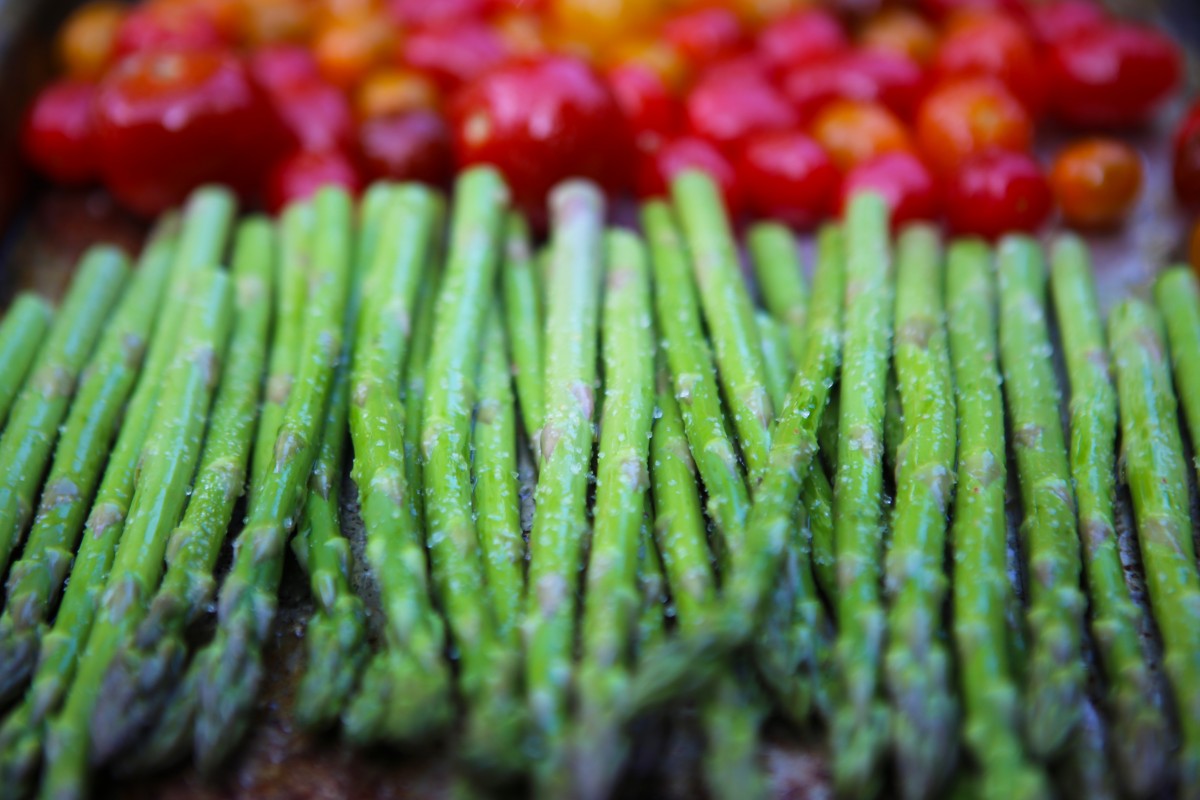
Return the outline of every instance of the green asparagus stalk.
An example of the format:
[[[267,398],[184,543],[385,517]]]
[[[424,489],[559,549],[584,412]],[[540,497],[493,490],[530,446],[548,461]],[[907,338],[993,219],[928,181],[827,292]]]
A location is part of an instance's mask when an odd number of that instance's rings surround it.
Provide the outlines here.
[[[905,765],[899,776],[903,795],[910,798],[933,796],[953,770],[957,715],[949,656],[941,638],[941,613],[948,582],[944,572],[946,517],[953,492],[956,445],[954,392],[944,316],[944,272],[938,230],[918,224],[903,231],[898,240],[897,264],[895,369],[903,416],[903,437],[897,452],[896,497],[891,548],[887,555],[885,586],[890,599],[888,626],[890,633],[885,659],[888,687],[896,713],[892,735],[898,763]]]
[[[508,368],[503,311],[497,301],[490,312],[485,329],[479,381],[479,396],[473,433],[474,441],[475,508],[490,601],[499,625],[500,638],[511,640],[517,629],[524,590],[524,545],[517,485],[517,442],[515,408],[511,376]]]
[[[706,743],[706,757],[704,763],[704,782],[710,796],[716,800],[753,800],[757,798],[764,800],[770,796],[763,771],[759,761],[760,729],[768,713],[768,704],[748,675],[735,672],[722,675],[711,701],[705,705],[702,714]]]
[[[1079,588],[1080,561],[1075,504],[1059,406],[1059,395],[1045,313],[1045,271],[1040,246],[1028,237],[1010,236],[1000,242],[997,253],[1000,299],[1000,348],[1005,392],[1021,489],[1024,517],[1021,532],[1030,578],[1027,622],[1031,633],[1025,702],[1024,730],[1033,754],[1048,758],[1065,745],[1079,718],[1086,674],[1081,653],[1084,598]]]
[[[543,292],[539,273],[532,252],[527,224],[521,215],[513,212],[508,219],[505,258],[501,268],[501,281],[507,340],[510,349],[522,422],[535,450],[545,417],[545,402],[542,379],[544,367],[543,338],[544,325]]]
[[[766,387],[761,342],[755,325],[753,308],[739,266],[736,248],[724,206],[715,183],[704,172],[686,171],[672,183],[672,196],[687,243],[705,317],[708,322],[721,384],[733,410],[732,414],[743,456],[748,464],[752,486],[758,485],[767,466],[770,445],[770,425],[774,412]]]
[[[991,257],[988,247],[978,240],[964,239],[952,242],[947,256],[946,291],[948,337],[954,374],[958,414],[957,490],[950,538],[954,554],[952,580],[953,633],[959,662],[959,679],[964,705],[964,740],[980,770],[986,798],[1049,798],[1045,776],[1026,758],[1019,732],[1019,700],[1013,665],[1009,663],[1007,610],[1012,589],[1007,575],[1006,465],[1004,416],[997,359],[997,327]]]
[[[794,369],[786,330],[770,316],[760,311],[755,314],[755,321],[762,345],[765,385],[773,408],[783,409]]]
[[[1169,269],[1158,280],[1155,289],[1155,296],[1167,329],[1177,391],[1194,450],[1200,450],[1200,289],[1195,276],[1187,266]],[[1200,457],[1196,457],[1194,466],[1200,479]]]
[[[125,637],[108,668],[91,722],[93,761],[104,764],[131,745],[157,715],[181,675],[188,649],[185,637],[188,625],[200,616],[215,591],[213,571],[237,502],[244,490],[266,356],[271,306],[272,273],[275,267],[275,238],[270,221],[252,216],[241,223],[235,241],[232,268],[235,291],[235,322],[195,484],[183,521],[172,533],[166,549],[167,569],[138,629]]]
[[[9,422],[0,441],[0,573],[7,567],[10,556],[19,545],[30,518],[46,464],[50,460],[62,420],[67,414],[81,373],[109,316],[117,302],[126,281],[128,268],[124,254],[112,248],[98,245],[85,255],[60,311],[39,353],[33,373],[15,401]]]
[[[808,291],[803,278],[802,269],[793,235],[787,226],[772,222],[763,222],[749,228],[747,242],[762,298],[771,315],[787,330],[792,362],[802,363],[806,341],[808,313]],[[782,408],[783,402],[772,400],[776,408]]]
[[[200,454],[213,391],[218,381],[232,320],[231,282],[223,272],[210,267],[195,274],[189,283],[190,303],[183,317],[178,350],[164,382],[159,409],[149,427],[129,514],[97,612],[61,712],[49,719],[46,750],[47,769],[41,791],[43,797],[80,798],[87,795],[90,757],[90,722],[108,665],[124,638],[132,633],[144,614],[147,600],[159,583],[169,534],[182,515]]]
[[[535,731],[545,754],[559,754],[565,732],[566,703],[574,640],[575,595],[582,542],[587,530],[587,487],[592,455],[599,297],[602,285],[604,204],[600,192],[590,184],[575,182],[559,186],[551,196],[553,264],[549,276],[548,296],[556,300],[548,305],[545,374],[546,420],[541,438],[542,466],[536,492],[536,510],[530,541],[530,561],[524,634],[527,648],[526,680]],[[550,771],[561,765],[548,764]]]
[[[886,740],[887,712],[878,695],[886,622],[880,596],[883,462],[883,425],[893,317],[893,261],[888,240],[888,212],[886,203],[876,194],[859,194],[851,201],[846,222],[845,349],[841,385],[854,388],[841,396],[835,504],[835,538],[838,561],[837,617],[839,628],[836,650],[840,677],[833,730],[835,783],[840,791],[860,796],[874,792],[878,779],[877,763]],[[820,409],[813,409],[814,425]]]
[[[431,348],[435,315],[434,301],[440,286],[441,254],[440,247],[432,255],[418,293],[416,314],[404,377],[405,445],[405,468],[416,531],[425,531],[425,521],[423,495],[423,479],[420,442],[428,361]]]
[[[641,609],[638,619],[634,647],[634,660],[649,649],[660,645],[667,635],[666,617],[670,600],[668,581],[660,552],[654,541],[654,536],[648,515],[643,517],[637,581],[640,597]]]
[[[608,797],[623,748],[618,737],[619,718],[614,712],[627,691],[638,616],[642,606],[637,580],[645,495],[649,484],[648,464],[655,395],[655,341],[649,268],[644,246],[638,237],[623,231],[610,231],[606,238],[606,286],[601,325],[605,382],[600,438],[593,531],[580,626],[581,656],[577,680],[581,719],[579,732],[586,743],[589,785],[581,787],[582,797]],[[597,769],[597,764],[608,764],[608,769]]]
[[[25,549],[8,576],[8,603],[0,620],[0,701],[14,698],[32,672],[45,622],[59,595],[82,531],[84,518],[102,472],[109,447],[120,426],[126,400],[136,384],[146,346],[152,332],[174,252],[176,238],[173,220],[160,228],[147,247],[133,281],[104,332],[88,368],[83,373],[78,393],[61,433]]]
[[[341,352],[342,331],[351,269],[350,200],[342,190],[326,187],[314,199],[317,220],[304,335],[296,384],[303,389],[292,396],[279,426],[273,468],[264,471],[260,492],[253,494],[248,522],[238,539],[233,567],[221,590],[218,603],[219,627],[213,640],[199,655],[197,687],[199,701],[195,732],[195,757],[202,770],[212,770],[239,742],[249,719],[262,677],[262,649],[273,623],[285,545],[297,522],[320,437],[336,365]]]
[[[1126,582],[1117,543],[1114,514],[1115,474],[1114,466],[1117,430],[1117,397],[1110,378],[1107,347],[1086,245],[1078,237],[1065,235],[1056,240],[1052,254],[1051,287],[1070,387],[1070,463],[1077,494],[1083,561],[1091,605],[1090,624],[1108,686],[1106,703],[1121,734],[1111,740],[1124,778],[1136,796],[1146,796],[1162,783],[1166,763],[1168,728],[1141,645],[1139,613]]]
[[[381,738],[398,742],[416,741],[450,722],[449,673],[441,658],[446,636],[430,601],[420,531],[414,527],[403,460],[394,454],[404,453],[405,422],[400,390],[415,299],[443,213],[438,197],[413,185],[402,190],[385,216],[384,231],[367,281],[352,370],[351,436],[355,445],[354,478],[359,488],[362,513],[368,536],[367,555],[377,576],[387,623],[384,648],[371,660],[359,691],[343,717],[350,737],[360,742]]]
[[[46,301],[31,293],[22,293],[11,304],[0,326],[0,375],[0,431],[14,402],[30,371],[53,317],[53,311]]]
[[[1178,755],[1181,797],[1200,797],[1200,628],[1195,623],[1195,610],[1200,607],[1200,575],[1196,570],[1186,473],[1175,398],[1171,385],[1163,323],[1158,313],[1144,302],[1130,299],[1119,304],[1109,316],[1109,334],[1113,350],[1122,429],[1121,454],[1132,499],[1150,603],[1164,647],[1163,667],[1172,689],[1183,742]]]

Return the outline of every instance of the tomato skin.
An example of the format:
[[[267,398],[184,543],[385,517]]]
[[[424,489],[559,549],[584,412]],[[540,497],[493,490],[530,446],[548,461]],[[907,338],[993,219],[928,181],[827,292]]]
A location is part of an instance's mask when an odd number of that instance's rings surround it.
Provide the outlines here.
[[[660,76],[641,65],[624,65],[609,70],[606,76],[614,97],[628,124],[634,144],[640,151],[647,152],[654,150],[665,139],[678,131],[682,114],[679,102],[671,93]]]
[[[642,198],[664,197],[669,195],[669,183],[680,173],[690,168],[705,171],[716,183],[719,188],[727,210],[732,218],[740,213],[742,199],[735,169],[726,157],[709,142],[695,137],[685,136],[667,143],[656,152],[642,160],[638,170],[635,187],[637,195]]]
[[[350,157],[339,151],[308,152],[299,151],[281,159],[272,169],[267,179],[265,196],[268,209],[277,215],[291,203],[309,198],[324,186],[339,186],[356,195],[362,188],[362,179],[354,162]]]
[[[1026,11],[1026,5],[1020,0],[920,0],[920,8],[926,15],[936,21],[944,21],[956,14],[968,11],[994,11],[1003,12],[1015,15],[1023,15]]]
[[[815,118],[811,127],[811,134],[827,151],[841,170],[846,171],[857,165],[888,152],[907,152],[912,150],[912,143],[906,128],[892,113],[878,104],[841,100],[826,106]]]
[[[355,93],[355,110],[360,119],[390,116],[420,109],[437,109],[440,104],[440,94],[436,86],[429,78],[413,70],[387,68],[371,74],[359,85]]]
[[[403,181],[418,181],[438,187],[449,185],[454,165],[450,131],[440,114],[425,110],[419,110],[408,113],[365,120],[359,128],[359,146],[362,163],[369,178]]]
[[[1035,232],[1045,224],[1052,210],[1053,202],[1050,188],[1038,164],[1027,154],[993,150],[973,156],[948,180],[945,191],[945,210],[949,226],[954,233],[977,235],[993,240],[1008,232]]]
[[[700,80],[685,99],[685,114],[688,128],[694,134],[711,142],[731,158],[735,158],[747,138],[757,133],[794,127],[798,121],[794,112],[783,96],[766,81],[713,76]]]
[[[1176,131],[1173,144],[1173,181],[1176,197],[1183,205],[1191,207],[1200,207],[1200,102],[1193,106],[1179,126]]]
[[[758,134],[747,141],[737,167],[738,183],[752,211],[758,214],[783,221],[796,228],[810,228],[831,214],[841,181],[840,172],[824,149],[807,135],[791,130]]]
[[[940,82],[948,79],[974,77],[990,77],[997,80],[1010,90],[1032,116],[1040,115],[1046,104],[1045,80],[1040,58],[1033,41],[1021,26],[1007,17],[993,16],[965,24],[946,38],[939,48],[933,67],[936,80]]]
[[[206,182],[228,183],[244,197],[252,197],[260,186],[263,173],[281,147],[283,135],[268,102],[241,61],[229,53],[197,51],[174,53],[139,53],[126,58],[102,81],[96,100],[97,151],[102,175],[108,188],[121,203],[140,214],[153,215],[180,204],[192,189]]]
[[[918,220],[936,220],[940,212],[940,195],[937,183],[928,167],[916,156],[910,153],[899,152],[885,154],[858,165],[847,174],[842,184],[839,206],[840,212],[844,214],[851,196],[860,191],[869,190],[882,194],[891,210],[891,222],[894,228]]]
[[[296,45],[281,44],[267,46],[257,50],[248,56],[248,66],[255,81],[268,92],[278,91],[321,80],[320,70],[316,60],[309,49]]]
[[[567,177],[589,178],[612,192],[626,185],[632,149],[621,112],[606,83],[584,61],[568,56],[550,56],[516,61],[487,74],[466,87],[452,103],[451,118],[459,164],[490,163],[506,176],[517,203],[539,220],[544,213],[546,196],[553,186]]]
[[[550,0],[548,17],[553,29],[557,34],[594,55],[602,54],[614,45],[640,34],[648,33],[657,20],[661,4],[655,0]]]
[[[745,32],[737,15],[725,8],[713,7],[686,12],[668,19],[663,25],[662,34],[685,58],[693,63],[710,63],[719,59],[735,55],[742,50],[746,42]]]
[[[1119,224],[1127,215],[1139,196],[1142,184],[1142,170],[1141,159],[1135,150],[1122,142],[1109,139],[1091,138],[1071,144],[1058,154],[1051,171],[1050,180],[1059,207],[1067,224],[1082,228],[1107,228]]]
[[[1044,46],[1053,46],[1082,34],[1091,32],[1104,26],[1107,20],[1107,15],[1101,7],[1090,0],[1058,0],[1054,2],[1033,4],[1029,10],[1030,26],[1036,40]]]
[[[240,28],[242,41],[252,47],[274,44],[307,42],[315,23],[314,7],[302,0],[254,0],[241,4],[242,19]]]
[[[217,50],[226,47],[227,41],[211,18],[198,9],[176,6],[148,5],[133,8],[126,15],[118,28],[113,46],[115,58],[119,59],[134,53],[153,51]]]
[[[1033,140],[1034,126],[1019,102],[1000,84],[988,79],[968,79],[950,83],[932,92],[922,105],[917,117],[916,132],[921,150],[933,166],[942,174],[949,174],[971,156],[984,150],[995,148],[1022,152],[1029,150]]]
[[[341,90],[321,80],[299,83],[269,92],[269,100],[289,139],[293,149],[314,152],[334,150],[347,152],[354,144],[354,117],[347,97]]]
[[[57,182],[68,184],[88,183],[98,177],[99,167],[97,156],[94,105],[97,92],[95,84],[67,79],[50,84],[40,92],[26,113],[22,130],[22,148],[25,155],[38,171]]]
[[[407,29],[449,25],[465,21],[477,20],[483,17],[488,8],[489,0],[389,0],[387,7],[388,13],[398,24]]]
[[[372,70],[385,62],[394,48],[394,32],[387,19],[376,15],[367,14],[363,16],[340,19],[321,29],[312,45],[316,60],[325,79],[344,89],[349,89],[359,84]]]
[[[403,45],[403,61],[407,66],[432,78],[443,92],[450,93],[500,65],[506,56],[503,42],[493,30],[483,24],[463,23],[452,27],[432,28],[415,32],[407,37]]]
[[[830,12],[819,9],[810,9],[797,12],[778,19],[760,31],[757,41],[757,50],[772,70],[782,70],[795,67],[841,53],[849,48],[849,42],[840,21]]]
[[[921,65],[928,65],[935,56],[938,44],[937,32],[922,16],[902,8],[892,8],[874,15],[866,22],[859,36],[859,44],[865,49],[877,52],[883,52],[906,57]]]
[[[1094,127],[1120,127],[1136,125],[1146,121],[1175,89],[1181,80],[1182,68],[1178,48],[1170,38],[1155,30],[1125,23],[1112,23],[1061,42],[1051,50],[1049,77],[1054,102],[1053,107],[1061,120],[1072,125]]]
[[[117,35],[128,9],[122,4],[102,0],[98,2],[90,2],[76,9],[68,18],[59,32],[57,39],[57,55],[69,77],[86,80],[98,80],[111,63],[115,56]]]
[[[826,104],[839,99],[878,102],[903,119],[912,119],[925,90],[924,72],[917,63],[904,56],[863,50],[846,52],[793,70],[782,79],[782,90],[801,119],[812,119]]]

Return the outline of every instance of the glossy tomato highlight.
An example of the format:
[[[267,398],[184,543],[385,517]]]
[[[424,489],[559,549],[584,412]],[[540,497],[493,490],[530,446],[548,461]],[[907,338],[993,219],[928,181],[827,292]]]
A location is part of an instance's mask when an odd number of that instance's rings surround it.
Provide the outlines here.
[[[744,142],[755,134],[794,127],[798,118],[784,97],[769,83],[761,79],[728,77],[714,74],[705,78],[694,87],[685,100],[685,114],[688,127],[692,133],[711,142],[731,158],[735,158]]]
[[[995,148],[1017,151],[1029,151],[1033,141],[1034,128],[1031,120],[1019,102],[1001,84],[989,79],[967,79],[950,83],[932,92],[923,103],[917,118],[916,133],[921,150],[932,165],[945,175],[952,172],[968,158],[982,151]]]

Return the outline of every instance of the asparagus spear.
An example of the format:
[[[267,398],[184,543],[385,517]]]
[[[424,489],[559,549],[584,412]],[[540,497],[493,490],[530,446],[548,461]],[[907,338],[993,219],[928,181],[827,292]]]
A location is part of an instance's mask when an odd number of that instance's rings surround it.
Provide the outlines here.
[[[41,791],[44,796],[57,798],[82,797],[87,794],[90,747],[89,724],[108,665],[125,636],[131,634],[145,613],[146,601],[160,580],[168,537],[184,510],[199,457],[213,391],[218,379],[232,321],[231,282],[223,272],[210,267],[195,274],[189,284],[190,303],[183,316],[178,350],[164,382],[159,408],[150,425],[129,513],[95,618],[61,711],[49,720],[46,750],[47,769]]]
[[[620,761],[615,708],[626,693],[637,622],[642,603],[636,586],[645,494],[649,485],[648,462],[654,411],[655,375],[655,345],[650,278],[645,249],[639,237],[615,229],[606,235],[606,282],[601,327],[605,382],[597,474],[595,516],[581,619],[581,658],[577,682],[581,718],[580,729],[592,767],[587,771],[590,784],[581,788],[583,796],[608,797]],[[596,769],[597,764],[608,764],[608,769]]]
[[[786,330],[770,316],[760,311],[755,314],[755,322],[762,344],[765,383],[768,395],[774,408],[782,409],[785,402],[794,369]]]
[[[431,346],[435,316],[434,299],[440,286],[441,254],[436,251],[431,255],[430,262],[418,291],[415,319],[404,378],[405,444],[405,467],[416,531],[425,531],[424,504],[422,494],[423,480],[420,447],[420,441],[425,395],[425,379]]]
[[[512,213],[508,219],[505,258],[501,268],[501,280],[507,339],[511,353],[522,422],[535,451],[544,420],[545,412],[542,378],[544,368],[543,337],[544,324],[543,299],[540,276],[532,253],[527,223],[519,213]]]
[[[566,701],[574,637],[575,596],[581,543],[587,531],[587,487],[591,461],[599,297],[602,281],[604,204],[600,192],[589,183],[573,182],[559,186],[551,196],[553,262],[547,292],[556,301],[548,306],[545,374],[546,420],[541,439],[542,467],[536,491],[536,510],[530,541],[530,561],[524,633],[527,651],[526,678],[534,726],[544,752],[557,754],[565,731]]]
[[[1005,494],[1006,474],[1004,417],[997,358],[995,295],[990,250],[979,240],[963,239],[951,243],[947,259],[946,282],[948,336],[956,388],[958,423],[957,490],[950,538],[954,552],[952,582],[953,633],[960,666],[959,676],[964,708],[964,739],[981,772],[987,798],[1049,798],[1045,776],[1026,759],[1018,729],[1018,691],[1009,657],[1007,606],[1012,590],[1006,570],[1007,559]]]
[[[380,244],[367,282],[352,371],[351,435],[355,445],[354,478],[359,488],[362,513],[368,536],[367,555],[377,575],[387,622],[385,647],[371,661],[358,694],[343,716],[350,736],[359,742],[382,738],[399,742],[415,740],[448,724],[451,711],[448,694],[450,677],[442,659],[445,633],[429,599],[420,531],[414,528],[403,461],[394,456],[404,452],[405,420],[401,396],[401,378],[407,350],[413,304],[443,210],[434,194],[413,186],[404,189],[386,214]]]
[[[0,621],[0,701],[13,698],[33,669],[45,622],[58,597],[80,537],[87,509],[100,478],[108,451],[121,422],[124,405],[137,380],[147,342],[151,334],[176,243],[173,221],[161,227],[143,253],[138,271],[105,330],[90,363],[82,375],[77,397],[64,425],[25,549],[13,566],[8,578],[8,602]]]
[[[793,235],[787,226],[772,222],[763,222],[750,227],[746,237],[763,301],[773,317],[787,329],[792,360],[796,363],[802,362],[806,340],[808,313],[808,295]],[[777,409],[782,407],[782,402],[772,400]]]
[[[1047,758],[1063,746],[1078,723],[1086,675],[1081,653],[1084,600],[1079,588],[1080,562],[1075,506],[1060,413],[1058,390],[1044,308],[1045,282],[1043,259],[1037,242],[1026,237],[1010,236],[1000,242],[997,255],[1000,296],[1000,348],[1005,392],[1019,477],[1024,515],[1021,533],[1028,565],[1030,605],[1026,616],[1031,636],[1025,700],[1024,730],[1034,754]]]
[[[945,322],[943,294],[944,275],[938,230],[918,224],[903,231],[898,240],[897,271],[895,369],[903,416],[903,437],[897,452],[896,497],[891,548],[887,556],[885,585],[891,600],[888,623],[890,637],[885,657],[888,686],[896,712],[892,737],[898,760],[904,767],[900,774],[900,787],[906,798],[931,797],[953,771],[957,715],[949,657],[941,637],[941,612],[947,585],[944,569],[946,516],[953,492],[956,447],[955,424],[956,416]]]
[[[1200,577],[1197,573],[1184,462],[1175,397],[1172,392],[1162,320],[1156,311],[1141,301],[1129,299],[1118,305],[1109,316],[1109,335],[1112,343],[1120,408],[1124,475],[1131,493],[1150,603],[1164,646],[1163,667],[1172,688],[1183,741],[1179,756],[1181,797],[1200,797],[1200,628],[1195,623],[1196,609],[1200,607]]]
[[[58,435],[58,427],[68,411],[82,370],[125,284],[128,268],[124,254],[113,248],[97,245],[85,255],[60,311],[39,353],[33,373],[15,401],[9,422],[0,441],[0,573],[4,570],[14,549],[18,547],[33,510],[33,502]]]
[[[730,405],[743,456],[748,463],[752,486],[758,484],[767,465],[770,442],[770,425],[774,411],[766,389],[761,343],[754,321],[753,308],[740,271],[735,244],[719,192],[711,178],[702,172],[686,171],[672,182],[672,195],[687,243],[705,317],[708,321],[721,383]]]
[[[1165,717],[1140,643],[1139,615],[1126,582],[1117,543],[1114,516],[1115,471],[1114,459],[1117,430],[1117,397],[1109,375],[1109,358],[1086,245],[1076,236],[1062,236],[1056,241],[1052,255],[1051,286],[1070,386],[1070,463],[1078,499],[1082,553],[1091,606],[1091,626],[1108,686],[1107,704],[1114,716],[1115,728],[1121,732],[1112,742],[1124,777],[1137,796],[1145,796],[1161,783],[1164,774],[1168,733]]]
[[[841,394],[835,505],[835,537],[838,566],[837,616],[839,627],[836,649],[840,679],[833,730],[835,784],[843,791],[855,795],[873,793],[879,775],[876,766],[886,739],[887,712],[877,695],[886,623],[879,593],[881,558],[883,455],[883,423],[893,316],[893,264],[888,239],[888,209],[882,198],[870,193],[857,195],[849,206],[846,223],[845,347],[842,386],[854,388]],[[820,408],[813,408],[814,425]]]
[[[53,311],[46,301],[31,293],[22,293],[11,304],[0,327],[0,382],[0,431],[11,408],[33,365],[36,356],[53,317]]]
[[[768,704],[748,675],[728,672],[722,676],[716,687],[714,696],[702,711],[707,756],[704,762],[704,782],[710,796],[716,800],[753,800],[757,798],[764,800],[770,796],[763,771],[759,763],[759,732],[768,712]]]
[[[272,273],[275,267],[274,234],[269,220],[251,216],[239,226],[232,260],[236,318],[195,484],[184,519],[171,535],[166,550],[167,567],[162,583],[148,605],[145,619],[123,640],[108,668],[91,722],[93,760],[104,764],[129,746],[158,713],[182,672],[188,648],[184,638],[188,625],[203,612],[214,591],[213,571],[237,501],[244,490],[267,349],[271,304]]]
[[[1156,285],[1156,300],[1165,320],[1178,395],[1189,430],[1194,451],[1200,452],[1200,288],[1194,275],[1186,266],[1171,269],[1161,275]],[[1196,456],[1194,465],[1200,479],[1200,456]]]
[[[314,199],[317,220],[305,331],[296,385],[304,388],[291,397],[278,431],[273,468],[265,471],[259,493],[253,493],[249,519],[238,539],[233,567],[221,590],[218,604],[219,626],[213,641],[197,655],[198,712],[195,730],[195,759],[202,770],[211,770],[238,744],[248,722],[262,676],[262,649],[272,627],[285,546],[302,509],[303,494],[312,467],[329,398],[334,371],[340,352],[351,261],[350,200],[340,189],[325,188]]]
[[[637,581],[639,590],[641,609],[638,619],[634,645],[634,658],[662,642],[667,635],[666,616],[670,600],[668,583],[661,555],[654,541],[654,536],[648,515],[643,517]]]

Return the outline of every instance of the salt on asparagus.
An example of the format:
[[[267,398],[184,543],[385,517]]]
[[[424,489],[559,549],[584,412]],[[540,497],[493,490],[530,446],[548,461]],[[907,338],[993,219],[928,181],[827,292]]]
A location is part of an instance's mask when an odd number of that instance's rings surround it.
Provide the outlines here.
[[[47,301],[32,293],[21,293],[12,303],[0,324],[0,368],[0,431],[10,410],[32,367],[43,340],[53,318],[53,312]]]
[[[507,225],[504,262],[501,266],[501,283],[506,338],[510,353],[523,426],[536,453],[545,415],[545,400],[543,390],[544,352],[544,315],[541,276],[534,259],[528,225],[519,213],[513,212],[509,217]]]

